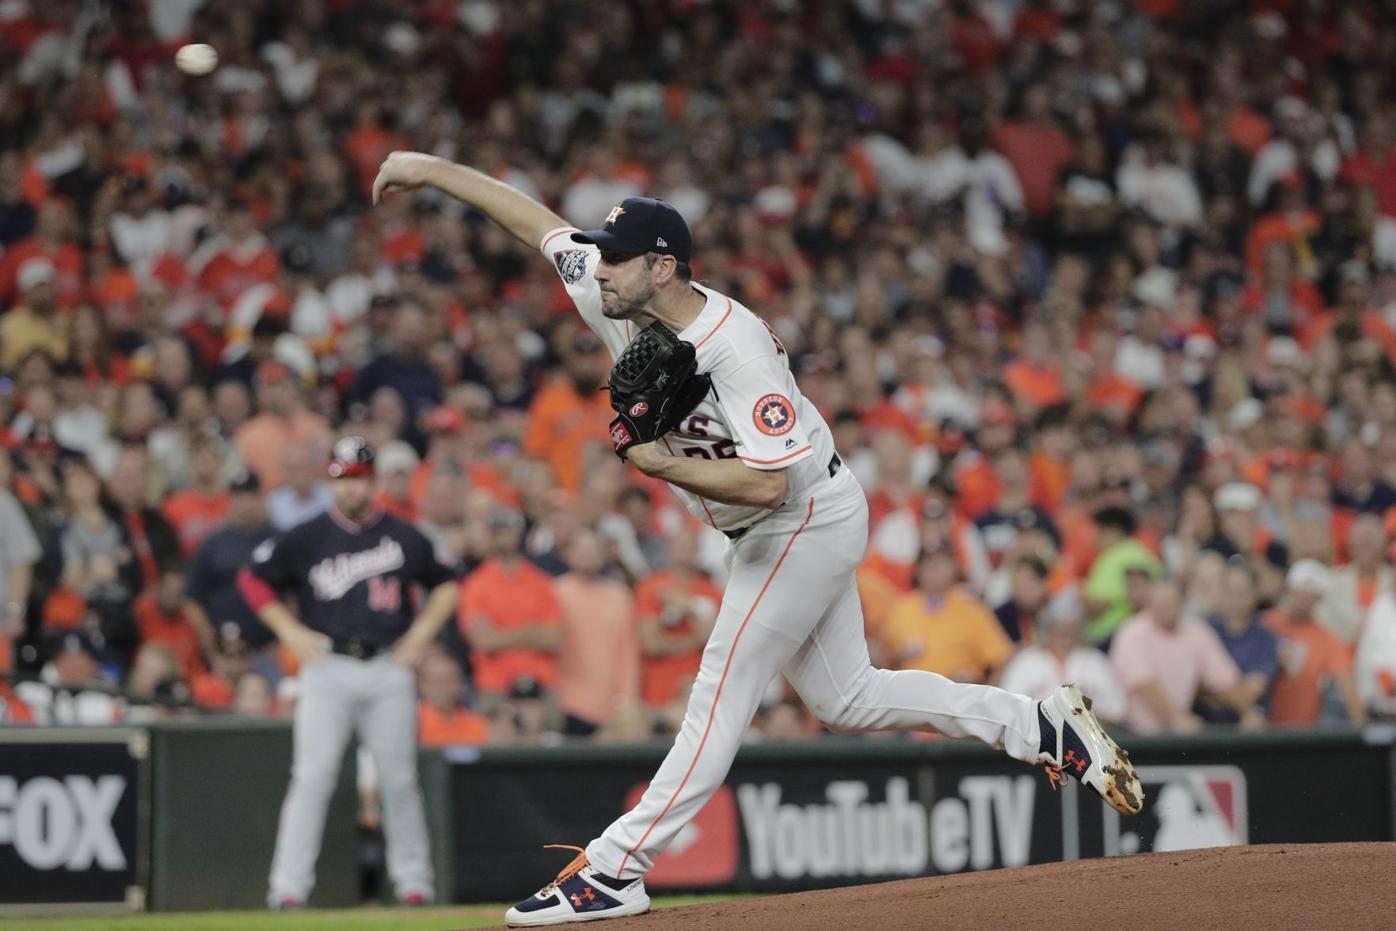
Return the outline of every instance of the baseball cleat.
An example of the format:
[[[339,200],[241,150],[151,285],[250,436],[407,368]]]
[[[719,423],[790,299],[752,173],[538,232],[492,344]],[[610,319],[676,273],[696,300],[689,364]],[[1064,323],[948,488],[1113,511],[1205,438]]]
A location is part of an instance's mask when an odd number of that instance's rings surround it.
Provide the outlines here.
[[[1089,787],[1122,815],[1138,814],[1143,805],[1144,795],[1140,781],[1125,752],[1108,736],[1091,709],[1091,701],[1075,685],[1067,684],[1059,687],[1038,704],[1041,733],[1041,761],[1054,789],[1065,783],[1067,774]]]
[[[554,881],[506,912],[506,925],[510,927],[532,927],[615,918],[642,914],[650,909],[650,901],[641,878],[623,880],[603,875],[591,867],[582,848],[547,845],[556,848],[576,850],[578,855],[558,875]]]

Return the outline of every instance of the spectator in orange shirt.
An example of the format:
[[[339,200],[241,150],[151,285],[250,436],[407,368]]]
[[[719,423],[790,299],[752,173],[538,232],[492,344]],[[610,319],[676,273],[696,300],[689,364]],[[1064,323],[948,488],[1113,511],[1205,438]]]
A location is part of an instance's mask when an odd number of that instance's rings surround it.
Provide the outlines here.
[[[1022,411],[1033,417],[1044,408],[1060,403],[1064,398],[1060,368],[1054,359],[1050,336],[1044,323],[1037,319],[1030,319],[1023,326],[1020,356],[1004,368],[1003,380],[1012,392]]]
[[[667,567],[642,579],[635,592],[635,613],[643,659],[642,674],[642,696],[645,704],[656,708],[666,706],[686,693],[688,683],[697,675],[702,654],[721,603],[721,591],[697,566],[699,551],[697,534],[691,528],[683,528],[671,539]]]
[[[1273,724],[1314,725],[1328,717],[1328,709],[1340,702],[1350,723],[1359,725],[1365,721],[1365,713],[1354,678],[1351,655],[1346,644],[1315,620],[1315,610],[1328,588],[1330,574],[1326,566],[1314,560],[1301,560],[1291,566],[1286,576],[1285,592],[1279,606],[1268,613],[1264,622],[1279,636],[1279,670],[1272,693],[1270,719]]]
[[[213,629],[202,615],[185,611],[184,580],[182,572],[174,568],[167,568],[162,572],[156,587],[136,599],[132,609],[143,644],[160,643],[168,647],[178,662],[186,678],[192,679],[205,669],[203,651],[212,652],[215,646]]]
[[[890,651],[894,668],[928,670],[962,682],[990,682],[1013,655],[1014,647],[989,608],[958,584],[953,548],[941,544],[925,551],[918,562],[917,589],[898,600],[892,607],[884,627],[884,639]]]
[[[258,414],[244,423],[234,435],[234,443],[244,463],[257,474],[264,488],[272,491],[285,481],[282,458],[284,450],[293,443],[316,441],[322,446],[322,456],[328,454],[331,432],[324,418],[308,409],[292,371],[281,362],[271,361],[259,366],[254,377]]]
[[[424,656],[418,671],[418,741],[422,746],[437,747],[456,745],[480,745],[488,742],[490,730],[488,720],[470,709],[463,674],[457,661],[444,651],[436,650]]]
[[[551,578],[522,557],[524,519],[517,510],[498,508],[489,516],[489,557],[463,581],[457,619],[462,635],[470,645],[475,690],[482,695],[497,698],[507,695],[517,680],[528,678],[551,690],[557,682],[557,656],[562,644],[560,613]]]
[[[226,483],[223,478],[224,458],[215,440],[203,434],[194,434],[189,441],[189,452],[191,485],[167,496],[162,507],[164,516],[173,529],[178,540],[181,555],[186,559],[191,558],[206,538],[221,527],[228,506],[229,496]]]
[[[609,423],[613,415],[606,393],[600,390],[612,363],[601,341],[588,330],[576,330],[562,355],[567,376],[556,378],[539,391],[529,409],[527,426],[523,447],[526,454],[547,461],[561,487],[569,491],[576,491],[580,485],[584,448],[591,442],[609,443]]]
[[[634,619],[634,603],[628,586],[604,574],[608,545],[593,528],[580,528],[572,536],[565,550],[570,571],[554,582],[561,621],[562,646],[558,661],[558,696],[565,715],[564,734],[589,737],[638,697],[640,689],[640,642]]]

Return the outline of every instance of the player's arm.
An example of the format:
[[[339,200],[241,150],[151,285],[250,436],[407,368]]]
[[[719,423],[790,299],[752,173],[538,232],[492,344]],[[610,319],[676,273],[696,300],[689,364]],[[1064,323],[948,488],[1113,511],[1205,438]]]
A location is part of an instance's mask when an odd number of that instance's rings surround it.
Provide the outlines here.
[[[784,502],[788,489],[788,478],[785,469],[762,470],[750,467],[739,459],[711,460],[673,456],[659,450],[655,442],[633,445],[627,452],[625,459],[646,475],[664,480],[692,493],[724,504],[775,509]]]
[[[1161,688],[1152,679],[1134,688],[1134,693],[1151,709],[1154,714],[1164,725],[1167,730],[1185,733],[1198,730],[1201,726],[1202,721],[1189,711],[1174,708]]]
[[[385,191],[406,191],[424,187],[434,188],[477,209],[532,249],[537,249],[545,233],[569,225],[552,211],[515,188],[470,167],[422,153],[397,151],[390,154],[380,168],[372,189],[372,200],[376,205]]]
[[[286,547],[284,538],[279,542],[267,541],[253,551],[251,563],[240,570],[237,579],[238,588],[244,599],[261,620],[277,637],[279,641],[291,649],[303,664],[323,657],[328,651],[330,638],[307,627],[279,600],[278,591],[289,585],[292,559],[289,554],[295,550],[294,545]]]

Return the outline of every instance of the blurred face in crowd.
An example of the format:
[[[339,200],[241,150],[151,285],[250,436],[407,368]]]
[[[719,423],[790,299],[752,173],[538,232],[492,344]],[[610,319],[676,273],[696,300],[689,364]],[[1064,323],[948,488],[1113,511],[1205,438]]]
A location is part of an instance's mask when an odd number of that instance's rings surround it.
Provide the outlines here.
[[[1154,584],[1149,595],[1149,609],[1150,617],[1157,626],[1169,632],[1177,629],[1182,617],[1182,604],[1181,593],[1176,583],[1169,581],[1159,581]]]
[[[285,447],[282,458],[285,480],[296,493],[303,498],[310,496],[323,476],[324,466],[324,458],[320,446],[314,443],[297,443]]]
[[[296,399],[296,389],[289,376],[279,374],[269,377],[259,378],[256,383],[257,406],[260,412],[281,415],[290,414]]]
[[[1355,522],[1349,533],[1348,546],[1351,561],[1362,569],[1372,570],[1381,564],[1385,545],[1385,531],[1382,520],[1373,515],[1364,515]]]
[[[567,563],[571,571],[583,576],[594,576],[600,573],[605,564],[607,545],[600,535],[590,528],[583,527],[577,530],[572,536],[566,550]]]
[[[1030,611],[1039,610],[1046,602],[1049,593],[1047,579],[1039,573],[1038,567],[1025,563],[1020,563],[1013,574],[1013,600],[1020,608]]]
[[[392,325],[392,336],[394,345],[400,355],[416,358],[425,354],[431,338],[427,315],[423,308],[412,302],[404,302],[395,312]]]
[[[30,311],[40,316],[47,316],[53,313],[57,308],[57,291],[56,284],[51,279],[45,279],[31,285],[23,294],[24,302]]]
[[[579,331],[564,354],[564,363],[578,392],[585,394],[595,390],[604,382],[610,368],[611,363],[602,343],[588,331]]]
[[[523,517],[517,512],[510,511],[492,514],[489,522],[490,536],[490,555],[497,559],[507,559],[520,555],[523,539]]]
[[[922,557],[918,566],[917,575],[918,585],[923,593],[936,597],[944,595],[952,588],[956,581],[958,574],[953,552],[947,547],[941,546],[933,549]]]
[[[1237,622],[1248,621],[1253,617],[1256,607],[1256,599],[1255,584],[1251,573],[1246,567],[1233,565],[1227,568],[1222,579],[1220,597],[1220,608],[1227,618]]]
[[[221,425],[224,433],[230,435],[251,416],[251,402],[247,389],[242,383],[235,381],[224,381],[216,387],[213,397],[213,413]]]
[[[1133,611],[1141,611],[1147,608],[1150,595],[1154,583],[1151,576],[1147,571],[1135,569],[1126,572],[1126,598]]]
[[[445,652],[431,652],[423,659],[418,678],[418,687],[422,699],[432,706],[442,710],[454,709],[460,704],[464,690],[464,681],[459,665]]]
[[[1319,593],[1304,588],[1288,587],[1286,591],[1285,604],[1286,612],[1292,620],[1306,620],[1311,618],[1322,597]]]
[[[1256,529],[1256,513],[1253,509],[1233,508],[1220,511],[1219,518],[1223,532],[1235,546],[1243,551],[1248,551],[1254,544]]]
[[[202,442],[192,446],[190,453],[190,471],[194,486],[202,488],[210,488],[218,485],[223,463],[222,456],[214,445],[208,442]]]
[[[346,476],[330,480],[337,507],[341,513],[352,520],[360,520],[368,516],[372,506],[373,488],[373,480],[371,476]]]
[[[232,529],[244,531],[255,529],[263,525],[266,520],[265,507],[260,493],[256,491],[238,490],[230,494],[226,522]]]
[[[146,501],[147,478],[149,470],[149,457],[142,449],[128,446],[122,449],[109,479],[109,488],[114,499],[124,508],[132,509],[144,506]]]
[[[274,693],[270,683],[261,673],[249,672],[242,675],[236,682],[232,709],[233,713],[249,716],[264,717],[272,713],[274,705]]]
[[[145,436],[161,423],[162,413],[153,390],[150,385],[144,382],[134,382],[126,386],[122,395],[121,428],[124,436],[137,438]]]
[[[1041,637],[1046,648],[1057,656],[1066,656],[1080,644],[1082,628],[1080,613],[1073,610],[1066,613],[1061,617],[1055,618],[1046,624]]]
[[[161,574],[156,590],[156,598],[158,607],[167,614],[172,614],[179,610],[184,600],[184,577],[180,572],[168,571]]]
[[[93,507],[99,502],[101,488],[99,480],[90,467],[84,463],[72,462],[65,468],[63,476],[63,490],[70,507],[75,511]]]

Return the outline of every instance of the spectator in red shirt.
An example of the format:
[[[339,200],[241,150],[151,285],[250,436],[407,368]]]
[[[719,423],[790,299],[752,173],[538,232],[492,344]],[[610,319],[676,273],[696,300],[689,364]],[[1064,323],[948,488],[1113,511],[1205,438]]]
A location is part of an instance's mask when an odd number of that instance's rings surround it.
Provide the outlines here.
[[[280,260],[270,242],[258,231],[250,206],[243,200],[235,198],[227,202],[223,219],[224,233],[207,242],[189,260],[200,288],[212,296],[226,311],[244,291],[258,284],[276,284],[280,270]]]
[[[186,678],[192,679],[206,670],[203,652],[212,652],[215,647],[214,633],[203,614],[186,612],[183,588],[184,576],[180,570],[172,567],[165,570],[154,588],[137,598],[132,607],[141,641],[146,644],[161,643],[170,650]]]
[[[221,526],[227,510],[229,496],[224,475],[225,467],[224,455],[215,440],[205,435],[197,434],[189,442],[190,485],[167,496],[162,506],[163,514],[178,538],[181,555],[187,559],[192,557],[204,540]]]
[[[1050,110],[1050,90],[1047,84],[1035,83],[1027,86],[1021,94],[1019,113],[1002,124],[992,133],[991,141],[995,148],[1008,159],[1019,179],[1023,192],[1025,209],[1030,218],[1040,219],[1046,216],[1054,204],[1059,173],[1073,158],[1073,146],[1067,134],[1053,121]]]

